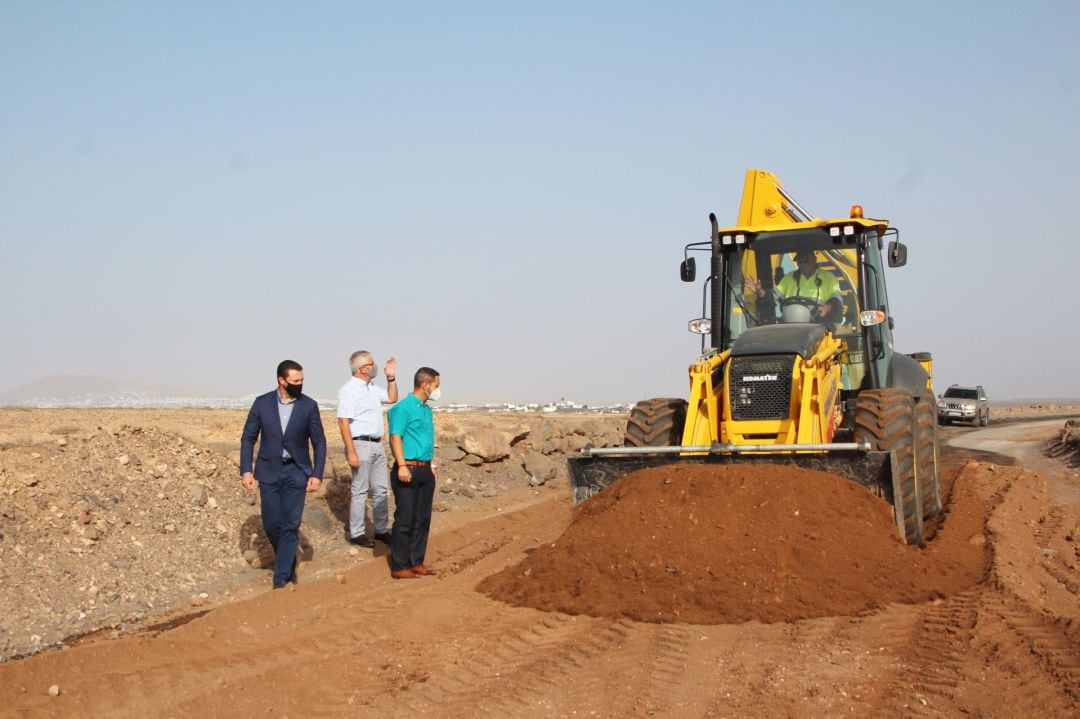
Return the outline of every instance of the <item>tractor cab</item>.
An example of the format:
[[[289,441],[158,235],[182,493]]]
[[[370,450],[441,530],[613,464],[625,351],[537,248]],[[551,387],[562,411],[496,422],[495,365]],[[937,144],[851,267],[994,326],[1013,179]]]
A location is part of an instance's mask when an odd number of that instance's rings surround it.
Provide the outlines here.
[[[689,330],[702,335],[702,353],[729,350],[747,331],[764,326],[814,324],[821,325],[843,343],[842,367],[842,390],[884,386],[892,356],[892,332],[883,265],[899,266],[906,261],[906,248],[895,239],[898,232],[883,221],[861,219],[861,208],[852,208],[857,217],[831,220],[813,219],[780,227],[740,227],[721,230],[713,226],[713,241],[688,244],[681,272],[683,281],[693,281],[697,272],[691,251],[710,252],[713,271],[703,291],[703,316],[690,322]]]

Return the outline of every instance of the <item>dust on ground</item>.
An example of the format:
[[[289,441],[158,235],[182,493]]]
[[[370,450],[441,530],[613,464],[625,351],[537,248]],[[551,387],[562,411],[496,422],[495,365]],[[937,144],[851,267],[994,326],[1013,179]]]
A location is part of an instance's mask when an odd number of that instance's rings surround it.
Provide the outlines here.
[[[675,717],[847,715],[928,716],[1076,716],[1080,707],[1080,564],[1076,545],[1080,521],[1077,505],[1056,501],[1050,484],[1080,482],[1067,462],[1043,454],[1058,431],[1049,427],[1044,437],[1013,442],[1021,458],[1030,449],[1040,458],[1007,466],[977,448],[943,449],[947,512],[924,551],[899,546],[900,571],[953,547],[980,557],[978,577],[933,595],[880,598],[867,581],[861,591],[879,603],[807,618],[698,623],[672,617],[660,622],[520,606],[489,598],[477,586],[523,569],[548,546],[566,541],[576,525],[567,492],[521,484],[439,516],[462,518],[435,531],[429,553],[437,578],[391,581],[384,562],[366,559],[329,568],[323,578],[283,591],[250,591],[247,598],[157,624],[144,623],[114,639],[97,637],[73,648],[48,651],[0,665],[0,715],[174,715],[473,716],[664,716]],[[685,528],[671,523],[663,534],[650,527],[669,518],[660,511],[639,519],[639,529],[601,538],[613,547],[653,532],[656,542]],[[1010,430],[995,423],[984,429],[943,428],[942,438],[999,442],[993,432]],[[827,554],[858,553],[851,536],[842,532],[823,548]],[[652,488],[669,492],[689,488],[689,477]],[[667,564],[682,559],[676,544],[663,558]],[[839,502],[809,503],[823,513]],[[812,543],[786,527],[791,542]],[[760,545],[776,557],[793,551]],[[737,544],[717,546],[718,550],[745,551]],[[708,566],[722,566],[724,558],[712,555]],[[857,541],[877,543],[873,532]]]

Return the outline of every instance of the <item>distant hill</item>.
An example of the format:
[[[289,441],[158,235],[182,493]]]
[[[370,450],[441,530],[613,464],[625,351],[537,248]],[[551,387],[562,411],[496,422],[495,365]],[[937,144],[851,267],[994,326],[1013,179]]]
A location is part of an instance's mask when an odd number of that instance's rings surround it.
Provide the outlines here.
[[[33,381],[0,396],[0,406],[65,407],[159,407],[188,406],[243,407],[250,403],[252,395],[236,396],[225,392],[170,385],[161,385],[126,379],[89,375],[51,375]]]

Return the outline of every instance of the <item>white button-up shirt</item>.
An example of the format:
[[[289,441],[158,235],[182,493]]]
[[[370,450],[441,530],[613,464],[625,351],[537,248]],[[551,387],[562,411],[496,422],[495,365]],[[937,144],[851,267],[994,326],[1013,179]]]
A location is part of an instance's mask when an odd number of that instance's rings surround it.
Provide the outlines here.
[[[382,387],[355,377],[351,377],[339,390],[338,397],[337,417],[349,419],[351,436],[381,437],[384,431],[383,414],[383,404],[389,402],[387,391]]]

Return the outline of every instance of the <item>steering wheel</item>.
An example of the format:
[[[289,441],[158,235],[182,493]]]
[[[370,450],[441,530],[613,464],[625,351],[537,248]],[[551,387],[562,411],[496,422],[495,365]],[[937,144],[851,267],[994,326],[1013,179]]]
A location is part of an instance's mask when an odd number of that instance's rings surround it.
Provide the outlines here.
[[[781,299],[779,305],[781,310],[790,306],[802,306],[809,310],[812,318],[817,319],[819,316],[820,303],[813,298],[801,296],[794,296]]]

